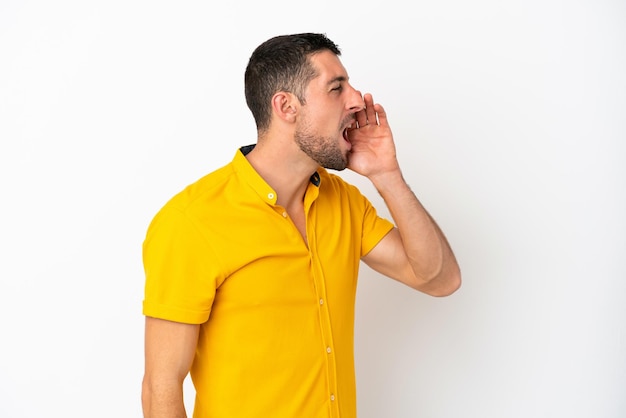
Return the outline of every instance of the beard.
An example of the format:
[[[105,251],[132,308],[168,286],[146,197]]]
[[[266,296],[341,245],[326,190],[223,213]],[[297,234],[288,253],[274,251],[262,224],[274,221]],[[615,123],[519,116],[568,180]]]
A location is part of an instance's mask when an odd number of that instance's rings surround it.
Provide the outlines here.
[[[327,169],[331,169],[341,171],[347,167],[348,161],[347,153],[342,151],[337,141],[337,138],[321,136],[310,132],[306,126],[303,128],[297,128],[295,134],[295,141],[301,150],[321,166]]]

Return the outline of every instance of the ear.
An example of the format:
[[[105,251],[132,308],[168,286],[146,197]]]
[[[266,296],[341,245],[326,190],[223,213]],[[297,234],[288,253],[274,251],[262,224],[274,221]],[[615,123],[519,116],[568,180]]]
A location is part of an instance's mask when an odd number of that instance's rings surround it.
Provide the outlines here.
[[[300,102],[292,93],[284,92],[277,92],[272,98],[272,104],[273,112],[279,119],[284,121],[288,123],[293,123],[295,120],[300,106]]]

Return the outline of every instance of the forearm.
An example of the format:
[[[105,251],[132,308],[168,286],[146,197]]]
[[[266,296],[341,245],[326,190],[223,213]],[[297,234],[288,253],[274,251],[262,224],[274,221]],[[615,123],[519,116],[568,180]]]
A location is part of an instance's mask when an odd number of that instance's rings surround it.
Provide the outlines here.
[[[420,202],[405,181],[399,169],[370,179],[384,200],[399,231],[407,261],[414,276],[414,287],[432,294],[450,294],[460,286],[460,275],[458,265],[447,239],[437,224]]]
[[[144,418],[185,418],[187,417],[184,405],[182,385],[178,382],[164,382],[156,383],[147,378],[143,380],[142,391],[142,403]]]
[[[196,324],[185,324],[146,316],[145,347],[145,371],[142,386],[142,403],[145,418],[185,418],[186,414],[183,400],[183,383],[189,372],[195,354],[200,326]]]

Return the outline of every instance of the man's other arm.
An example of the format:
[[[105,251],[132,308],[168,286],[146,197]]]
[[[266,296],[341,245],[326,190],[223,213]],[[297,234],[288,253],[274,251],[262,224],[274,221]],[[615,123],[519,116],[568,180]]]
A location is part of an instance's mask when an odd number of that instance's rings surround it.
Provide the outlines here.
[[[183,400],[183,383],[189,371],[194,358],[199,332],[199,325],[179,323],[150,317],[146,317],[145,328],[145,372],[142,385],[142,403],[144,418],[187,418]]]

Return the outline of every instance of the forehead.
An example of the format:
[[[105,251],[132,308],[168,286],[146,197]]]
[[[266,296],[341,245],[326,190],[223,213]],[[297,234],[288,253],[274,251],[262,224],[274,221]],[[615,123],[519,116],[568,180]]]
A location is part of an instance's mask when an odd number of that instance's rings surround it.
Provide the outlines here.
[[[339,57],[330,51],[325,50],[312,55],[310,61],[317,71],[317,77],[310,82],[312,83],[324,85],[338,81],[344,81],[348,79],[348,75],[346,70],[339,58]]]

